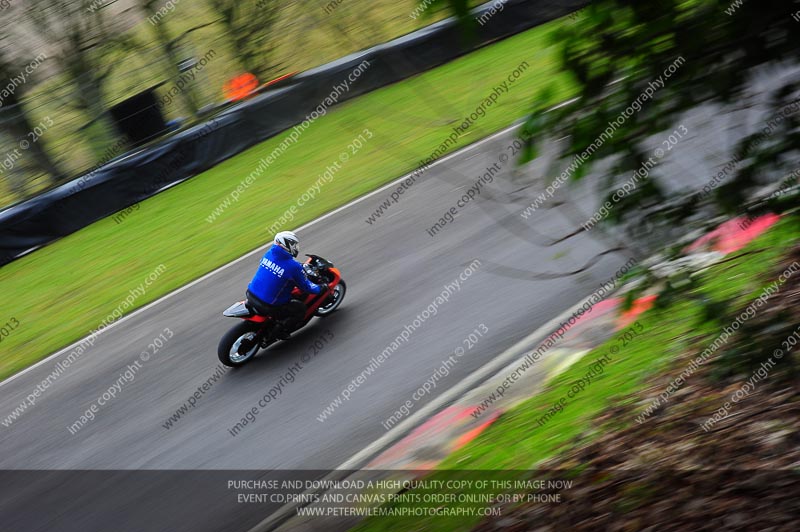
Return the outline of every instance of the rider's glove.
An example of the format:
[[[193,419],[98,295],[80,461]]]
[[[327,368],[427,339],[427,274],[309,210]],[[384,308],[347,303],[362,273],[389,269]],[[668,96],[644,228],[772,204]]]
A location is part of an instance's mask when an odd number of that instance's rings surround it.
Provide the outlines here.
[[[321,288],[321,293],[326,293],[329,289],[329,285],[326,283],[322,283],[319,285]]]

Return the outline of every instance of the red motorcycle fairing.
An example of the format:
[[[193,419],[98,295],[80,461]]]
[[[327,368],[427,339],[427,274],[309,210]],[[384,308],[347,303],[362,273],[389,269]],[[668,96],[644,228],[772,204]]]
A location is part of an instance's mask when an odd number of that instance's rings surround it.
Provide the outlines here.
[[[306,313],[304,318],[306,321],[310,319],[319,308],[328,298],[333,288],[338,285],[342,278],[341,274],[337,268],[332,267],[327,270],[333,275],[333,279],[328,284],[329,290],[320,294],[304,294],[301,290],[296,287],[292,289],[292,297],[298,299],[302,299],[306,306]]]

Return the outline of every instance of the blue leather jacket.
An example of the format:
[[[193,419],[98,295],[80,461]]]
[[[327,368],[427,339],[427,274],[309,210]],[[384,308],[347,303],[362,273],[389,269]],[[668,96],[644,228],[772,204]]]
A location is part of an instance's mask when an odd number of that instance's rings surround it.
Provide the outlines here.
[[[282,305],[288,303],[291,299],[291,290],[296,286],[306,293],[318,294],[322,291],[320,286],[309,281],[304,272],[301,264],[295,260],[289,252],[277,245],[273,245],[262,258],[255,275],[248,286],[250,292],[265,303],[272,305]]]

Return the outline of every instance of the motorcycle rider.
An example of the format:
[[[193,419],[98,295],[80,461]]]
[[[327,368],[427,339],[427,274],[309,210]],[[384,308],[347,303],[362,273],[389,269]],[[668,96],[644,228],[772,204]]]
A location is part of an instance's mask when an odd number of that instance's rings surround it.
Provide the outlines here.
[[[291,292],[295,286],[307,293],[318,294],[328,290],[328,285],[324,283],[317,285],[308,279],[301,264],[293,259],[299,254],[299,239],[292,231],[282,231],[275,235],[274,242],[262,258],[258,268],[246,291],[248,303],[259,313],[274,316],[280,325],[277,332],[279,338],[285,340],[289,338],[292,331],[298,326],[305,316],[306,308],[303,301],[292,299]]]

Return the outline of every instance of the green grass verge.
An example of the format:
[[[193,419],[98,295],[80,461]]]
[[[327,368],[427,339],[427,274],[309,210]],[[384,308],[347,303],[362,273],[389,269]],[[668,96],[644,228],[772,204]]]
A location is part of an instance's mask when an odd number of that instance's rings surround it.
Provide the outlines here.
[[[498,479],[513,479],[516,471],[522,479],[524,470],[536,469],[537,465],[580,441],[589,441],[599,432],[593,422],[608,406],[620,404],[643,386],[648,379],[665,371],[675,357],[694,348],[699,352],[720,332],[718,326],[703,320],[700,306],[683,300],[663,309],[651,309],[638,319],[643,331],[624,347],[614,338],[585,355],[582,359],[552,381],[543,392],[512,408],[477,438],[444,461],[428,480],[462,478],[481,479],[480,474],[467,475],[462,472],[471,470],[514,471],[503,475],[485,475]],[[745,305],[757,296],[764,286],[775,280],[767,277],[783,255],[788,243],[797,239],[800,232],[800,222],[796,216],[783,220],[740,252],[764,250],[745,255],[734,261],[717,264],[701,276],[701,288],[716,301],[731,299],[737,304]],[[361,532],[470,530],[481,517],[437,517],[375,517],[365,521],[354,530]],[[551,406],[565,396],[575,381],[586,375],[594,362],[608,353],[611,360],[601,375],[590,383],[585,391],[567,402],[563,410],[540,427],[537,422]],[[635,422],[635,418],[616,420],[615,424],[622,428]],[[620,349],[616,354],[610,354],[614,345]],[[433,491],[417,490],[422,496]],[[615,429],[604,425],[603,432]]]
[[[319,195],[301,208],[291,226],[296,227],[411,170],[428,155],[524,60],[530,65],[523,75],[456,143],[459,148],[504,127],[525,114],[542,86],[555,81],[560,89],[552,94],[552,105],[574,94],[571,83],[558,72],[557,50],[550,46],[552,32],[565,21],[555,21],[489,46],[429,72],[363,96],[338,107],[312,124],[299,139],[212,224],[205,219],[286,136],[282,133],[184,183],[147,200],[118,224],[109,217],[0,269],[0,291],[5,302],[0,324],[14,317],[21,323],[1,344],[0,378],[6,377],[93,330],[161,263],[167,268],[134,304],[137,308],[264,243],[270,236],[265,231],[308,189],[366,127],[375,135],[337,172],[332,182],[324,185]]]

